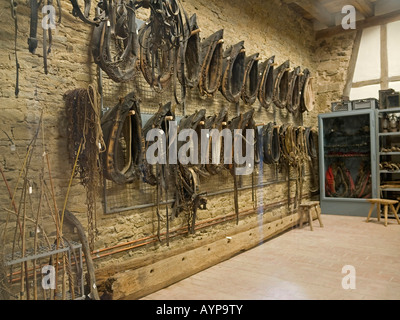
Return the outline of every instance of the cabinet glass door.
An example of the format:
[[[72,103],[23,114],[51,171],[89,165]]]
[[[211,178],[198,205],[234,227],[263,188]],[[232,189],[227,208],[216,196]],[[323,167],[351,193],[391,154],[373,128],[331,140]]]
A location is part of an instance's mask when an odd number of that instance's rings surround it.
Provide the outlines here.
[[[323,157],[325,173],[325,182],[324,195],[328,198],[371,198],[372,193],[371,172],[371,149],[370,114],[359,114],[339,117],[323,118]]]

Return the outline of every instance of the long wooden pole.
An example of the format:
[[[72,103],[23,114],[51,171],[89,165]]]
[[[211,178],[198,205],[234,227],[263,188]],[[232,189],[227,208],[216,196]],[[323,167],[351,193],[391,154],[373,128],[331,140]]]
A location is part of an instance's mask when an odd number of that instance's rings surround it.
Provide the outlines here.
[[[38,208],[36,216],[35,230],[34,243],[34,253],[36,256],[37,250],[38,232],[39,222],[39,218],[41,213],[41,209],[43,196],[43,177],[42,177],[40,189],[39,201]],[[33,262],[33,268],[34,272],[33,276],[34,292],[33,291],[34,296],[34,300],[37,300],[37,282],[36,263],[36,259],[34,259]]]
[[[57,234],[56,235],[56,247],[58,250],[59,246],[60,238],[62,235],[59,233],[61,232],[59,226],[59,218],[57,214],[58,213],[58,209],[55,196],[54,187],[51,171],[51,168],[48,154],[46,151],[45,154],[48,172],[50,184],[50,189],[52,200],[53,200],[55,221]],[[56,254],[55,269],[55,275],[56,283],[54,291],[54,299],[56,299],[57,289],[58,269],[58,254]]]

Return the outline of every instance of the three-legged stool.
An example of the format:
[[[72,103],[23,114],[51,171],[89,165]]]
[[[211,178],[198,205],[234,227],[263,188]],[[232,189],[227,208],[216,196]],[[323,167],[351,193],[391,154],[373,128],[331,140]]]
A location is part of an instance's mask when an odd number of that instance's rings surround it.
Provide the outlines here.
[[[400,220],[397,214],[397,209],[393,206],[399,202],[400,201],[387,199],[374,198],[372,199],[367,199],[367,201],[371,203],[371,205],[367,218],[366,223],[367,221],[368,223],[376,203],[377,209],[377,220],[380,221],[380,217],[381,205],[385,206],[384,207],[384,225],[387,226],[388,212],[388,207],[391,207],[390,208],[394,214],[397,220],[398,224],[400,224]]]
[[[311,201],[299,205],[299,212],[300,218],[299,220],[300,228],[302,228],[304,215],[306,215],[306,220],[307,218],[312,232],[313,230],[312,221],[312,214],[311,210],[313,207],[317,215],[317,217],[319,221],[320,227],[323,227],[323,223],[322,223],[320,210],[319,205],[319,201]]]

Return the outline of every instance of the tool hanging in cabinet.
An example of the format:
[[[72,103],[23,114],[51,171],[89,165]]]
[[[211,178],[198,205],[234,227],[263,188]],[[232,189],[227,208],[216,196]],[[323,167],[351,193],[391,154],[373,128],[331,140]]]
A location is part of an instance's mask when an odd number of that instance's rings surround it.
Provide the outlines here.
[[[362,161],[359,167],[356,179],[354,180],[349,170],[343,161],[337,160],[328,167],[325,176],[325,192],[327,196],[334,197],[359,198],[367,198],[371,196],[371,173],[369,167],[368,162]]]

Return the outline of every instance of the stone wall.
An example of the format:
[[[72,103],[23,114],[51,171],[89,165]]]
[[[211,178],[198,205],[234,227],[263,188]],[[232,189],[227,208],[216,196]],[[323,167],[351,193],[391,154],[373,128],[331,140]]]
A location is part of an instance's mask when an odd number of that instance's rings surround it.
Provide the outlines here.
[[[10,1],[1,0],[3,12],[0,16],[0,30],[2,47],[0,51],[0,75],[2,85],[0,91],[1,114],[0,119],[0,162],[12,193],[16,187],[14,203],[19,207],[24,177],[26,171],[28,184],[32,189],[32,193],[27,196],[30,202],[29,217],[33,215],[31,206],[36,209],[41,187],[41,181],[46,181],[47,188],[51,190],[49,169],[45,158],[49,159],[51,176],[58,208],[62,209],[71,171],[66,146],[66,114],[63,97],[65,92],[75,88],[86,87],[96,79],[96,69],[90,54],[89,47],[91,36],[91,29],[72,16],[70,5],[63,2],[62,21],[52,33],[53,37],[51,52],[48,56],[48,74],[44,74],[43,61],[42,29],[38,28],[38,47],[33,55],[28,51],[29,23],[30,8],[22,1],[17,8],[18,31],[16,47],[19,66],[19,95],[15,98],[16,68],[14,46],[14,21],[11,16]],[[48,207],[41,222],[49,237],[56,235],[53,223]],[[77,181],[73,181],[70,197],[76,203],[85,204],[85,199],[82,195],[82,190]],[[11,208],[8,192],[2,179],[0,197],[3,211]],[[7,230],[12,233],[15,226],[15,216],[6,211],[1,212],[1,222],[5,221],[7,216],[11,219],[7,226]],[[26,226],[27,235],[34,228],[29,221]],[[46,168],[44,172],[44,179],[40,179],[42,168]],[[39,14],[39,27],[42,14]],[[41,113],[43,121],[40,126]],[[42,155],[47,152],[47,158]]]
[[[54,196],[58,209],[63,208],[70,177],[72,165],[68,160],[66,117],[63,95],[66,91],[97,83],[97,70],[90,52],[91,27],[72,16],[70,2],[62,2],[62,21],[53,33],[52,50],[48,57],[49,75],[43,73],[41,32],[38,33],[39,46],[35,54],[28,53],[27,40],[29,33],[29,8],[21,3],[18,7],[18,29],[17,52],[20,65],[20,92],[17,99],[14,95],[15,85],[14,22],[9,14],[0,14],[2,47],[0,51],[0,73],[2,85],[0,92],[1,113],[0,120],[0,162],[11,190],[19,183],[15,193],[15,204],[20,204],[23,179],[18,179],[28,150],[33,150],[27,177],[28,184],[32,186],[32,194],[27,196],[29,203],[27,217],[33,217],[37,212],[41,181],[45,181],[44,189],[48,190],[49,199],[43,199],[40,223],[49,239],[53,239],[56,232],[51,212],[54,208],[50,190],[53,183],[55,192]],[[257,189],[255,203],[252,192],[250,177],[244,177],[246,189],[240,191],[240,221],[236,224],[232,192],[216,192],[208,198],[207,210],[198,212],[196,233],[192,235],[187,235],[185,214],[181,215],[170,224],[171,239],[168,247],[164,237],[161,242],[156,238],[157,227],[156,206],[104,214],[103,186],[99,186],[97,200],[97,229],[94,258],[100,289],[106,291],[113,292],[109,279],[119,272],[134,270],[214,242],[277,221],[276,229],[281,232],[285,229],[277,227],[285,218],[295,213],[293,202],[296,193],[295,174],[291,172],[290,188],[287,181],[287,171],[265,165],[257,179],[266,186]],[[331,99],[337,99],[344,84],[351,46],[352,36],[342,36],[316,42],[311,23],[303,19],[278,0],[269,1],[267,6],[263,0],[204,1],[196,0],[187,0],[182,2],[189,15],[197,13],[202,39],[223,27],[226,47],[244,39],[247,54],[259,52],[264,60],[275,54],[275,61],[280,64],[289,59],[292,67],[309,68],[314,78],[317,95],[316,109],[297,118],[282,110],[260,108],[257,101],[252,107],[256,109],[256,123],[266,123],[274,120],[279,124],[291,122],[297,125],[317,126],[317,113],[327,111]],[[216,113],[223,104],[229,106],[230,118],[236,116],[236,106],[229,104],[219,92],[213,98],[201,99],[195,89],[188,93],[187,114],[202,107],[207,108],[207,114]],[[86,198],[84,189],[75,177],[69,192],[67,207],[86,226]],[[0,182],[0,217],[3,227],[8,215],[6,253],[10,251],[12,237],[16,224],[5,184]],[[129,91],[129,85],[119,85],[104,79],[106,106],[110,107],[117,103],[120,93]],[[232,189],[232,180],[227,173],[219,177],[201,180],[204,191]],[[145,106],[146,110],[155,109],[160,101],[165,102],[172,97],[165,94],[160,97],[155,95],[154,104]],[[309,197],[309,171],[307,167],[302,194],[305,198]],[[264,233],[261,227],[256,236],[261,242],[275,233],[269,231]],[[66,225],[64,229],[65,236],[77,239],[76,233]],[[27,148],[38,129],[39,134],[34,149]],[[26,235],[35,228],[28,218],[25,228]],[[11,5],[5,0],[0,0],[7,13]],[[244,112],[251,108],[241,102],[239,111]],[[285,228],[293,227],[293,220],[285,222]],[[43,125],[38,128],[41,112],[43,112]],[[49,170],[44,152],[46,152],[50,163],[51,177]],[[164,218],[161,225],[161,233],[166,231]],[[164,285],[180,279],[165,279]],[[145,19],[147,12],[140,12],[139,18]],[[39,238],[42,244],[46,243],[42,232]],[[191,274],[189,265],[183,275]],[[140,200],[141,194],[139,190],[134,196]],[[27,237],[31,247],[32,237]],[[12,145],[16,145],[16,150],[12,152]],[[145,189],[150,193],[155,189]],[[290,201],[288,205],[288,187]]]
[[[318,40],[316,44],[315,57],[317,68],[317,76],[318,82],[316,100],[320,113],[331,112],[331,102],[342,100],[343,93],[347,78],[348,69],[353,47],[354,39],[355,41],[356,31],[351,31]]]

